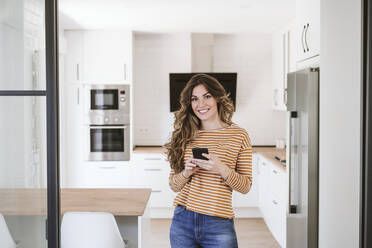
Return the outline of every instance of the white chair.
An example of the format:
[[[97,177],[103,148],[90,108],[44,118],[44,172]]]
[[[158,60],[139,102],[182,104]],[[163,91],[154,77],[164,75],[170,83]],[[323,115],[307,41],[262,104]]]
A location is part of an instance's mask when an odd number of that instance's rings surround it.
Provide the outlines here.
[[[3,248],[13,248],[17,247],[17,246],[10,233],[8,227],[2,214],[0,212],[0,247]]]
[[[113,215],[109,213],[97,212],[68,212],[63,215],[61,229],[61,248],[124,248],[125,245],[119,231],[117,224]]]

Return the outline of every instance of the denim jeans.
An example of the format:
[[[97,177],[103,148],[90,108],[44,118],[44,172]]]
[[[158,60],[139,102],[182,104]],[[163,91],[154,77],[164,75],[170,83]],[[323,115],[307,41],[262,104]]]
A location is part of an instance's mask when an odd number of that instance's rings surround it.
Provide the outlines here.
[[[234,226],[234,220],[202,214],[191,211],[180,205],[175,208],[170,231],[170,242],[172,248],[236,248],[238,247],[235,229]]]

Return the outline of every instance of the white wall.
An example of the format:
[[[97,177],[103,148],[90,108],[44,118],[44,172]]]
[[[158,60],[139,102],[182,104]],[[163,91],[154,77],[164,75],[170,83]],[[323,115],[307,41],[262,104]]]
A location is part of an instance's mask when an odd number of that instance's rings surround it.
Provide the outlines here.
[[[245,35],[214,35],[214,63],[213,67],[215,72],[238,72],[237,87],[236,111],[232,120],[242,127],[246,128],[254,145],[275,145],[275,139],[281,138],[285,139],[285,131],[286,117],[285,112],[272,110],[272,103],[272,36],[265,34],[249,34]]]
[[[196,70],[209,67],[208,59],[204,61],[194,61],[195,54],[203,45],[209,49],[204,55],[212,58],[212,70],[216,72],[238,72],[237,105],[237,110],[233,118],[235,122],[248,130],[254,145],[275,145],[275,138],[285,138],[285,113],[271,110],[272,89],[271,76],[271,35],[254,34],[250,35],[213,35],[213,39],[209,36],[185,34],[135,34],[134,69],[134,82],[133,86],[134,94],[134,145],[163,145],[168,139],[172,128],[173,114],[169,112],[169,72],[190,72],[191,67]],[[208,52],[213,41],[213,53]]]
[[[170,34],[152,34],[136,33],[134,39],[134,74],[133,91],[134,99],[133,114],[134,122],[133,127],[134,141],[134,145],[163,145],[169,138],[170,133],[173,128],[173,113],[170,112],[169,99],[169,72],[191,72],[191,39],[190,34],[186,33]]]
[[[342,248],[359,247],[359,219],[360,165],[360,128],[361,72],[361,0],[355,0],[323,0],[321,4],[321,55],[320,62],[321,66],[320,79],[320,133],[319,204],[319,248],[337,247]]]

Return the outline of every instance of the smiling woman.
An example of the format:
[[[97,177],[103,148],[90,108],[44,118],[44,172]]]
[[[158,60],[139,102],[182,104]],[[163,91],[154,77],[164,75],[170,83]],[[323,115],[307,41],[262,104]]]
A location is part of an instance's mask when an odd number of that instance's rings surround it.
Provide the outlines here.
[[[234,224],[234,214],[232,208],[232,189],[244,194],[249,193],[252,183],[252,148],[249,136],[245,130],[232,122],[233,105],[221,84],[214,78],[205,74],[197,74],[190,79],[181,94],[181,107],[175,114],[174,130],[170,142],[166,144],[168,157],[171,167],[169,182],[171,188],[174,192],[179,192],[174,201],[176,207],[170,231],[170,240],[172,248],[193,247],[238,247]],[[196,147],[208,148],[208,154],[202,154],[207,160],[197,159],[192,156],[192,149]]]

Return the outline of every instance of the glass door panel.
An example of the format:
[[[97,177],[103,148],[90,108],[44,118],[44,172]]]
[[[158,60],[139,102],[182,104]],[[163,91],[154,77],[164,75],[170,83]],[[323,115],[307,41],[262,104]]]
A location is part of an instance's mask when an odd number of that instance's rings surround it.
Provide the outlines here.
[[[45,59],[45,0],[0,0],[0,90],[45,90],[46,86]]]
[[[7,227],[13,240],[19,243],[20,247],[47,247],[45,224],[47,213],[47,191],[46,130],[46,106],[45,97],[41,96],[2,96],[0,99],[0,135],[1,139],[0,146],[0,212],[3,216]]]

